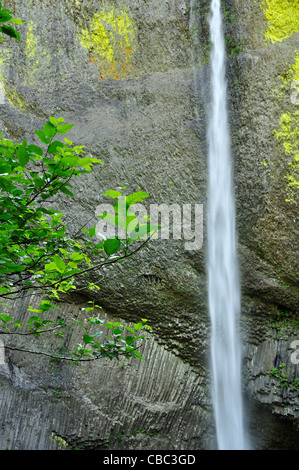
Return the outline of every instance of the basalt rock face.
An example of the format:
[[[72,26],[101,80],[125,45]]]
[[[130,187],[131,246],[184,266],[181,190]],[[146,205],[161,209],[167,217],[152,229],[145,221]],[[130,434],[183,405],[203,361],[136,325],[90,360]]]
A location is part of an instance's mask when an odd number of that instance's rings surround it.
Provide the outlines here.
[[[80,319],[87,300],[95,298],[106,318],[133,322],[146,317],[153,328],[152,336],[142,345],[145,362],[133,361],[126,365],[105,362],[73,367],[64,362],[49,364],[49,358],[6,349],[6,364],[1,366],[0,449],[53,449],[57,448],[122,449],[207,449],[216,447],[210,394],[209,337],[205,265],[206,239],[205,233],[207,169],[206,134],[209,90],[208,2],[126,0],[101,2],[93,0],[53,0],[5,2],[24,23],[20,28],[21,43],[5,40],[1,47],[1,80],[5,94],[2,99],[0,124],[3,134],[17,140],[34,141],[34,130],[41,128],[50,115],[61,116],[75,125],[68,137],[76,144],[84,145],[88,154],[99,158],[105,164],[80,180],[73,200],[58,201],[70,218],[76,217],[75,228],[88,222],[94,226],[96,207],[107,200],[102,194],[125,184],[131,192],[140,188],[150,194],[147,210],[153,204],[204,205],[203,241],[198,237],[196,251],[184,240],[154,240],[128,262],[94,273],[92,279],[100,282],[101,290],[96,294],[86,290],[62,303],[60,315]],[[297,211],[294,181],[293,149],[283,144],[292,142],[280,119],[285,113],[293,131],[297,103],[296,86],[296,51],[299,47],[298,33],[290,31],[288,36],[266,43],[267,11],[258,1],[250,5],[245,0],[225,1],[225,28],[228,51],[227,62],[232,148],[235,165],[235,183],[242,292],[241,330],[243,345],[243,378],[247,425],[253,448],[295,449],[299,442],[299,421],[298,390],[293,342],[298,334],[298,283],[295,251]],[[6,346],[39,348],[48,352],[58,347],[71,348],[78,338],[78,330],[70,327],[63,338],[50,336],[33,342],[14,342],[3,336]],[[18,299],[13,307],[20,317],[28,315],[25,308],[36,300]]]

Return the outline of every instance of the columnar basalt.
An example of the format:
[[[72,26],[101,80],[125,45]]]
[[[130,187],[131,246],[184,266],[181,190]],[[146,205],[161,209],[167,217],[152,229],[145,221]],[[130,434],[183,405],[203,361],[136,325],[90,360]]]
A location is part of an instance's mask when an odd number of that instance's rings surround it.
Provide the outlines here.
[[[126,185],[131,191],[142,189],[150,194],[149,203],[204,204],[204,218],[207,190],[206,111],[209,101],[209,41],[207,30],[208,1],[201,2],[195,21],[190,22],[191,4],[184,0],[106,0],[52,0],[48,2],[6,0],[6,4],[23,20],[20,44],[7,39],[1,44],[0,61],[1,69],[0,80],[5,94],[1,106],[0,132],[11,138],[34,143],[34,133],[50,115],[61,116],[75,125],[69,135],[75,145],[84,145],[88,153],[104,161],[104,166],[82,179],[71,204],[60,202],[71,218],[76,215],[76,227],[93,218],[98,204],[105,202],[104,191]],[[209,348],[210,328],[207,306],[206,238],[205,233],[203,247],[194,253],[184,249],[184,240],[155,240],[128,263],[92,274],[100,280],[101,290],[94,296],[108,318],[120,318],[128,323],[146,317],[153,328],[152,338],[144,345],[145,363],[131,363],[124,368],[120,364],[104,363],[75,368],[63,363],[50,364],[48,359],[7,349],[4,366],[0,365],[1,424],[0,449],[110,448],[155,449],[204,449],[216,447],[210,395]],[[297,57],[299,42],[297,2],[226,0],[224,9],[229,95],[228,105],[231,131],[242,293],[241,329],[243,349],[243,390],[248,412],[247,422],[253,448],[299,448],[297,368],[291,359],[292,343],[298,335],[298,279],[295,248],[297,241],[297,112]],[[65,300],[60,306],[67,317],[78,316],[91,294],[83,289],[80,295]],[[57,347],[70,347],[78,331],[69,329],[64,338],[38,338],[38,346],[45,350]],[[19,299],[14,306],[19,315],[25,315],[29,299]],[[287,3],[295,10],[295,15],[285,8],[282,16],[280,3]],[[282,371],[287,378],[288,386],[282,386]],[[17,344],[4,337],[4,343],[13,347]],[[190,25],[199,27],[196,37]]]

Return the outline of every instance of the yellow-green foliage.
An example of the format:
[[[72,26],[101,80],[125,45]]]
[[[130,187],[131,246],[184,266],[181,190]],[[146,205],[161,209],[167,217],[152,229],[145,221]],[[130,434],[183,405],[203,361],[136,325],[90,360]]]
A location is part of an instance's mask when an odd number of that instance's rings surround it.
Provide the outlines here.
[[[68,447],[68,443],[62,438],[61,437],[56,435],[52,435],[51,437],[50,435],[50,440],[51,440],[56,443],[58,447],[63,448]]]
[[[4,82],[4,77],[2,68],[4,63],[4,58],[2,57],[0,57],[0,81],[3,82]]]
[[[29,57],[34,57],[36,56],[37,42],[36,38],[34,37],[33,30],[33,22],[34,21],[30,20],[27,33],[26,50],[26,56]]]
[[[268,23],[268,26],[265,32],[265,37],[268,42],[280,42],[294,34],[294,33],[299,31],[299,0],[263,0],[262,5],[263,10]]]
[[[25,102],[18,93],[17,91],[13,91],[10,87],[8,82],[5,78],[2,68],[3,66],[4,68],[6,60],[2,57],[0,57],[0,90],[1,94],[4,93],[10,104],[15,107],[21,110],[25,110],[26,106]]]
[[[8,51],[2,50],[3,54],[0,58],[0,87],[1,99],[4,93],[11,106],[15,107],[21,110],[24,110],[26,106],[25,102],[18,93],[17,91],[13,91],[9,85],[9,83],[5,76],[5,65],[9,65],[10,55]]]
[[[1,47],[0,64],[0,81],[4,83],[5,81],[5,75],[4,73],[6,65],[9,65],[11,57],[11,54],[9,48],[6,48],[4,43]]]
[[[296,83],[297,81],[299,86],[299,53],[296,53],[295,62],[294,66],[292,68],[291,66],[291,70],[293,71],[293,79]]]
[[[286,174],[288,196],[287,201],[295,203],[298,197],[299,183],[299,108],[298,110],[299,100],[296,96],[293,103],[298,108],[293,112],[286,112],[281,115],[279,123],[279,129],[274,131],[277,140],[281,142],[283,146],[284,152],[289,159],[287,176]],[[299,54],[297,53],[295,57],[295,63],[289,70],[283,86],[285,88],[287,84],[291,85],[294,84],[296,89],[295,93],[299,96]]]
[[[9,84],[5,84],[4,88],[5,90],[5,94],[10,104],[14,107],[20,110],[26,110],[26,104],[24,100],[24,99],[21,98],[17,91],[12,91],[8,85]]]
[[[102,79],[108,76],[115,78],[125,77],[126,71],[125,69],[130,65],[131,53],[134,48],[134,44],[135,34],[131,19],[126,11],[120,11],[113,8],[105,8],[94,15],[88,29],[82,29],[80,36],[80,41],[83,46],[87,48],[91,56],[91,62],[99,62],[100,66],[100,75]]]
[[[26,56],[27,60],[26,65],[25,74],[27,78],[27,83],[32,85],[38,66],[39,62],[39,58],[37,54],[37,45],[38,43],[33,30],[33,21],[30,19],[27,33],[26,46]]]
[[[27,84],[32,85],[37,77],[38,70],[49,66],[51,61],[51,55],[48,50],[45,42],[40,39],[38,32],[38,25],[35,25],[32,20],[30,20],[28,26],[26,42],[26,64],[25,73]]]

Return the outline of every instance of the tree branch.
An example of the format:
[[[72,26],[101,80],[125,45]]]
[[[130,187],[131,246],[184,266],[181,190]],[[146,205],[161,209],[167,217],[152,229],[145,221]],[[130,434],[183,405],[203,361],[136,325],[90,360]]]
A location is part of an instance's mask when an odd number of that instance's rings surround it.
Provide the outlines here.
[[[50,353],[48,353],[41,351],[28,350],[23,348],[14,347],[5,345],[5,349],[34,354],[41,355],[52,358],[53,359],[69,361],[74,362],[88,362],[97,360],[103,358],[101,355],[96,356],[92,358],[82,358],[78,359],[67,356],[57,356]],[[126,353],[122,353],[124,354],[118,354],[121,355],[126,355]]]
[[[13,335],[18,335],[23,336],[30,335],[34,335],[38,333],[38,334],[45,333],[57,330],[57,329],[61,328],[61,324],[57,326],[49,329],[43,330],[36,331],[38,330],[27,332],[18,332],[4,331],[0,331],[0,334]]]
[[[54,283],[44,285],[44,286],[35,285],[27,286],[15,291],[2,294],[0,297],[7,298],[30,289],[41,290],[52,288],[65,281],[71,278],[76,277],[96,269],[98,269],[104,266],[113,264],[120,261],[128,258],[134,255],[142,249],[149,241],[152,238],[153,234],[145,240],[138,248],[133,251],[122,256],[109,261],[109,259],[103,262],[85,269],[80,272],[66,277],[54,282]]]

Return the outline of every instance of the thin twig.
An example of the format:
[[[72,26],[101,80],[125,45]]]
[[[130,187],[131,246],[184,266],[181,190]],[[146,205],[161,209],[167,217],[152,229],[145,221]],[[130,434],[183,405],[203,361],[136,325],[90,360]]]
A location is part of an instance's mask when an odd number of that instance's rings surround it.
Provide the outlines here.
[[[102,358],[103,359],[101,355],[96,356],[92,358],[87,358],[83,359],[83,358],[78,359],[66,356],[57,356],[50,353],[48,353],[41,351],[28,350],[23,348],[14,347],[5,345],[5,349],[34,354],[43,355],[49,357],[53,359],[69,361],[76,363],[77,362],[88,362],[97,360]],[[125,355],[128,353],[124,353],[122,354],[118,354],[121,355]]]
[[[57,329],[61,328],[61,324],[57,326],[49,329],[43,330],[37,330],[29,332],[22,333],[22,332],[1,331],[0,330],[0,334],[9,335],[18,335],[23,336],[30,335],[34,335],[38,333],[38,334],[45,333],[57,330]]]
[[[107,265],[110,265],[128,258],[134,255],[144,247],[149,241],[153,235],[153,234],[144,241],[139,247],[130,253],[127,253],[123,256],[113,259],[109,261],[109,258],[108,260],[83,270],[78,273],[71,275],[65,277],[51,284],[47,284],[43,286],[35,285],[27,286],[29,287],[24,287],[16,291],[4,293],[0,296],[4,298],[10,297],[18,293],[31,289],[41,290],[43,289],[52,288],[57,285],[75,276],[78,276]]]

